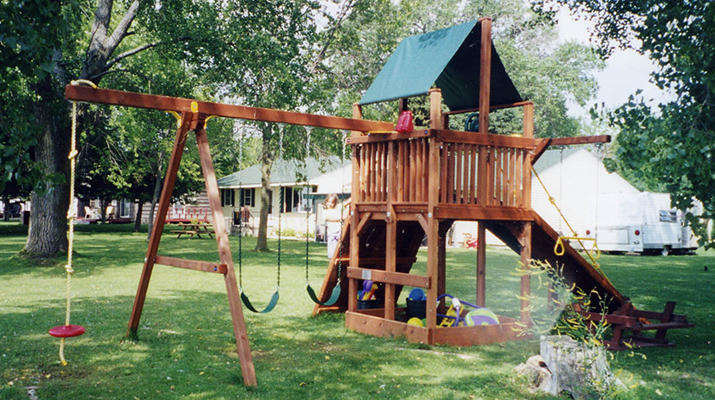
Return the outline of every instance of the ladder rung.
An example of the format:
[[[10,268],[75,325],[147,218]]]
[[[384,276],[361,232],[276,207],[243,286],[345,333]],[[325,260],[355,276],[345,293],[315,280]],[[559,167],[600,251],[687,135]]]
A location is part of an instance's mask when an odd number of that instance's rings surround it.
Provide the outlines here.
[[[211,272],[223,274],[227,273],[227,265],[223,264],[194,260],[184,259],[157,255],[154,262],[157,264],[182,268],[207,272]]]

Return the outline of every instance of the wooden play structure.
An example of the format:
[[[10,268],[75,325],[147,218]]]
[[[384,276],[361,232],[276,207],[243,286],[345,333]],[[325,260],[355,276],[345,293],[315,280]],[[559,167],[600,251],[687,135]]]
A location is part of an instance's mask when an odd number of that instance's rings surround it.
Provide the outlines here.
[[[437,297],[444,294],[447,269],[445,262],[445,233],[455,219],[479,221],[476,298],[478,306],[484,306],[486,264],[484,234],[488,228],[519,254],[524,265],[533,257],[564,263],[567,278],[587,291],[594,289],[610,299],[609,309],[618,310],[631,304],[594,268],[566,243],[564,255],[557,258],[552,251],[559,235],[530,208],[531,166],[548,146],[609,141],[608,136],[554,139],[534,139],[533,103],[521,100],[491,44],[491,19],[484,19],[402,41],[430,51],[419,53],[422,58],[407,61],[419,62],[435,58],[435,51],[448,61],[434,69],[429,62],[422,70],[435,72],[420,81],[427,87],[393,97],[405,110],[408,97],[429,92],[430,108],[429,127],[396,134],[392,123],[361,119],[361,104],[354,105],[353,119],[190,100],[73,85],[67,85],[65,95],[68,100],[161,110],[176,114],[179,124],[126,335],[136,337],[153,268],[157,264],[223,275],[225,283],[244,384],[251,386],[257,384],[237,282],[206,131],[206,122],[213,117],[220,117],[293,124],[351,131],[353,180],[351,212],[340,240],[346,255],[336,249],[319,296],[324,304],[337,284],[343,291],[334,305],[316,305],[314,313],[345,310],[347,328],[378,336],[405,336],[408,340],[432,344],[473,345],[516,339],[517,319],[501,317],[498,325],[445,328],[437,328]],[[180,163],[189,132],[195,133],[220,259],[214,262],[183,259],[157,253]],[[404,286],[423,287],[427,293],[427,327],[413,326],[397,320],[396,300]],[[523,109],[523,131],[519,137],[489,134],[489,114],[492,110],[510,107]],[[380,283],[384,307],[370,310],[357,310],[357,287],[363,279]],[[479,111],[479,132],[448,130],[450,114]],[[427,276],[409,273],[425,233],[428,244]],[[522,300],[520,322],[529,324],[528,300]],[[380,88],[402,83],[379,76],[376,82]],[[520,294],[529,295],[529,276],[522,277]],[[457,111],[443,112],[443,90],[446,106]]]
[[[429,97],[429,128],[405,133],[369,133],[353,131],[348,143],[352,146],[352,191],[351,214],[340,245],[349,249],[349,254],[340,258],[337,250],[330,263],[319,298],[325,300],[336,283],[342,286],[342,297],[332,306],[315,305],[314,315],[328,311],[346,311],[346,327],[359,332],[379,336],[403,336],[413,342],[467,346],[514,340],[525,337],[523,325],[530,325],[529,300],[530,276],[522,276],[519,291],[521,307],[519,320],[500,315],[500,324],[439,328],[438,313],[444,314],[445,304],[437,301],[444,294],[447,271],[445,234],[455,220],[479,221],[476,265],[476,306],[485,307],[486,271],[485,232],[490,231],[521,256],[522,265],[527,265],[530,259],[546,260],[552,264],[562,266],[566,280],[589,293],[593,289],[592,304],[598,304],[598,296],[606,299],[609,323],[614,326],[613,348],[624,348],[623,339],[635,344],[666,345],[665,334],[666,329],[691,326],[683,316],[672,316],[672,306],[663,313],[634,312],[632,305],[594,265],[590,264],[533,210],[530,205],[532,166],[549,146],[606,142],[611,138],[607,136],[543,139],[534,138],[533,103],[522,100],[505,71],[491,42],[491,19],[485,19],[403,40],[353,112],[354,118],[362,118],[362,105],[399,98],[401,112],[406,109],[406,97],[427,93]],[[396,302],[404,286],[423,288],[427,294],[425,327],[417,326],[399,320]],[[489,115],[492,110],[519,107],[523,116],[523,130],[518,137],[489,134]],[[366,279],[381,284],[378,297],[384,300],[384,307],[373,309],[358,309],[358,289]],[[478,133],[449,130],[449,116],[478,111]],[[640,337],[626,339],[621,336],[622,329],[640,331],[649,329],[643,317],[660,320],[652,328],[658,331],[657,338],[650,340]],[[427,238],[427,272],[424,276],[410,273],[425,234]],[[558,256],[554,251],[556,243],[563,243]],[[452,110],[444,113],[444,103]]]

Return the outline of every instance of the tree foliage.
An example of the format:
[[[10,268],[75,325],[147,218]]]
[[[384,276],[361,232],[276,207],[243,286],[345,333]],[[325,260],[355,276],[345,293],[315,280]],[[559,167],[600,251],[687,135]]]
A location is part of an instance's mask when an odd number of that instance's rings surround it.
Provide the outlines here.
[[[580,0],[572,1],[558,0],[558,4],[565,5],[596,24],[595,34],[602,53],[607,56],[615,46],[625,47],[630,46],[647,55],[658,67],[651,77],[656,86],[675,94],[675,99],[658,105],[655,110],[637,93],[625,104],[611,113],[612,123],[621,130],[617,138],[618,147],[611,167],[636,177],[649,187],[664,186],[671,194],[673,205],[685,211],[694,205],[694,199],[703,203],[702,219],[688,213],[690,220],[705,246],[715,248],[715,238],[706,228],[707,221],[715,218],[715,127],[715,23],[715,5],[709,0],[668,0],[610,1]]]

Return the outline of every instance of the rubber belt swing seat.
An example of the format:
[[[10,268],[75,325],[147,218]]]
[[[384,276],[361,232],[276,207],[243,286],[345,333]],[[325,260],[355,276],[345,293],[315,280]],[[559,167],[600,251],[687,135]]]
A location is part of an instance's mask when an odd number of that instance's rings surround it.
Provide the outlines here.
[[[313,302],[323,306],[331,306],[335,304],[340,297],[341,291],[340,282],[338,282],[333,289],[330,296],[328,300],[324,302],[321,302],[316,295],[313,289],[308,282],[306,285],[306,288],[309,295]]]
[[[275,293],[272,295],[270,300],[266,307],[263,310],[259,311],[254,307],[246,294],[242,290],[240,296],[243,304],[246,308],[255,313],[261,313],[263,314],[271,312],[277,304],[279,300],[279,290],[277,289]]]

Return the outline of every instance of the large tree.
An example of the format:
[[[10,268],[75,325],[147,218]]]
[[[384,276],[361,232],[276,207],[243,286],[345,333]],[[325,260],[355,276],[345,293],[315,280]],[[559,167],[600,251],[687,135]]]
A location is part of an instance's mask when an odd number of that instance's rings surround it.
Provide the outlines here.
[[[142,49],[135,49],[112,58],[115,51],[126,36],[139,8],[139,1],[129,2],[112,24],[113,1],[99,0],[94,8],[86,1],[13,0],[0,3],[0,64],[4,70],[0,82],[0,91],[4,95],[17,91],[17,102],[3,103],[3,114],[8,108],[15,117],[12,124],[2,124],[6,127],[19,126],[10,134],[16,153],[29,154],[32,160],[31,172],[33,191],[31,196],[32,208],[29,233],[25,251],[33,255],[50,255],[67,250],[66,213],[69,203],[67,186],[69,166],[69,107],[63,99],[64,87],[73,78],[81,78],[99,82],[104,73],[124,58]],[[4,167],[12,169],[21,163],[3,158]],[[91,22],[90,34],[85,36],[87,25]]]
[[[706,247],[715,248],[715,238],[712,231],[708,232],[706,221],[715,219],[715,40],[715,4],[709,0],[625,0],[605,1],[583,0],[559,0],[554,3],[566,6],[579,15],[589,19],[595,24],[594,38],[598,41],[603,55],[607,56],[616,46],[631,47],[649,57],[658,66],[650,77],[657,86],[674,94],[675,98],[653,107],[636,92],[626,103],[611,114],[612,122],[621,130],[616,139],[617,151],[611,165],[642,183],[649,188],[664,186],[671,194],[673,205],[687,212],[697,199],[703,204],[701,217],[688,213],[690,221]],[[542,2],[541,7],[554,6],[553,2]]]

